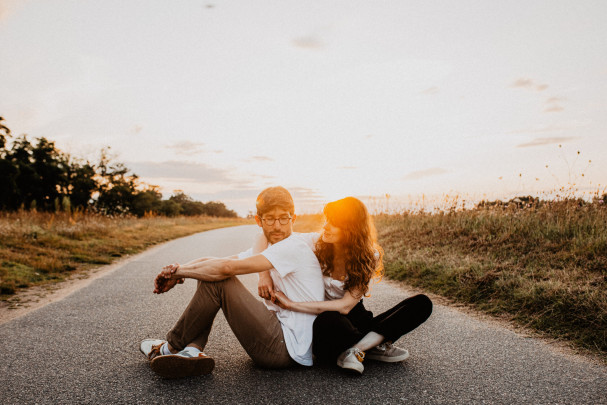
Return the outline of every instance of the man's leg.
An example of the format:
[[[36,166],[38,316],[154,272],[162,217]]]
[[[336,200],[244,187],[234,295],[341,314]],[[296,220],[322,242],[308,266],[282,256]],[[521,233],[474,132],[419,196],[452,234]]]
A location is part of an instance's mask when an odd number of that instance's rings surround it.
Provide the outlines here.
[[[181,350],[189,344],[194,344],[204,349],[217,311],[221,308],[232,330],[245,350],[255,363],[263,367],[274,368],[286,367],[293,364],[286,347],[280,323],[274,313],[268,310],[264,304],[250,293],[235,276],[219,282],[199,282],[197,290],[190,303],[174,327],[167,335],[167,339],[170,345],[177,350]]]

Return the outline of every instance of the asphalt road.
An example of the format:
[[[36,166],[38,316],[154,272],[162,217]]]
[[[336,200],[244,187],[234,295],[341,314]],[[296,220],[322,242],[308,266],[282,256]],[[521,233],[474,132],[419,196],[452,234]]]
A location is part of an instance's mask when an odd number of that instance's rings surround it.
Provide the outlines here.
[[[176,261],[183,262],[205,255],[228,255],[247,249],[256,230],[255,225],[211,231],[173,241],[135,257],[116,270],[63,299],[0,326],[0,404],[50,403],[54,404],[255,403],[281,404],[386,403],[443,404],[607,404],[607,366],[591,363],[583,358],[561,353],[542,341],[520,335],[495,324],[481,321],[453,308],[435,305],[434,313],[424,325],[403,338],[397,343],[410,351],[411,357],[403,363],[389,364],[366,362],[364,375],[358,377],[349,375],[334,367],[295,368],[286,370],[266,370],[255,367],[235,338],[222,315],[217,317],[206,352],[216,359],[216,367],[212,375],[178,380],[164,380],[155,375],[137,347],[143,338],[162,338],[186,306],[196,284],[191,280],[162,296],[152,294],[153,278],[162,265]],[[366,306],[378,314],[412,293],[394,283],[383,282],[374,288],[372,297],[366,300]],[[254,291],[256,276],[247,276],[242,279]]]

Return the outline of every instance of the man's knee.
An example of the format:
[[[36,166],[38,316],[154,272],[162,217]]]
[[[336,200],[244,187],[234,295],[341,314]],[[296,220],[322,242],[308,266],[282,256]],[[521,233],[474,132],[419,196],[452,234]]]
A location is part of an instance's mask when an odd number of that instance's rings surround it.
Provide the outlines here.
[[[220,288],[225,288],[225,286],[234,284],[239,282],[235,276],[234,276],[218,281],[207,281],[197,280],[197,290],[206,290]]]

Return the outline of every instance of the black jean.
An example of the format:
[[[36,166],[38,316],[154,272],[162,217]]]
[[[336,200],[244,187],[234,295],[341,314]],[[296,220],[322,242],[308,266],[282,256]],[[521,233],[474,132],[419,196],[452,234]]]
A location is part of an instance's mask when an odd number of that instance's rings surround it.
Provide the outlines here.
[[[324,312],[318,315],[313,326],[313,352],[318,362],[333,362],[344,351],[358,342],[368,333],[372,331],[384,336],[385,341],[394,342],[407,333],[413,330],[427,320],[432,311],[432,302],[427,296],[420,294],[406,299],[387,311],[373,318],[372,312],[365,309],[362,299],[346,316],[335,311]]]

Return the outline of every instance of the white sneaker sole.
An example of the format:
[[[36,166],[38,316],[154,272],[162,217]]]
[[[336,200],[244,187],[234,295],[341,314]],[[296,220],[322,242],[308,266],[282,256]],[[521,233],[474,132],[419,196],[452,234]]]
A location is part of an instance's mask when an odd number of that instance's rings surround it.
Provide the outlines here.
[[[343,369],[348,370],[354,371],[360,374],[362,374],[364,370],[364,367],[362,363],[353,363],[351,362],[345,363],[339,359],[336,364]]]
[[[382,362],[386,362],[390,363],[395,362],[399,362],[405,360],[409,357],[409,353],[407,350],[407,352],[399,356],[391,356],[393,357],[382,355],[375,355],[371,353],[367,353],[366,359],[369,359]]]

